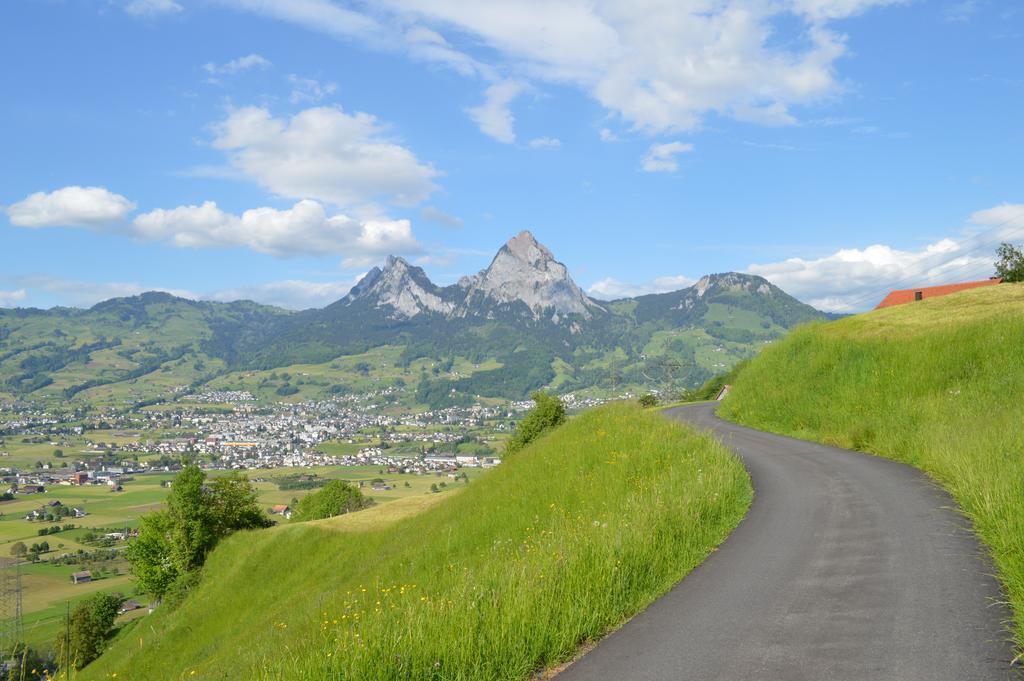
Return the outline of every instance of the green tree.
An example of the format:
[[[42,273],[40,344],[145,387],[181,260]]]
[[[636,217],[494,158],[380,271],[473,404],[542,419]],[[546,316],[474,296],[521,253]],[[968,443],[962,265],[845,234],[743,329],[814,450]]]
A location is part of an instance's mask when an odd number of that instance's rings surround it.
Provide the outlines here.
[[[174,584],[199,568],[219,540],[237,530],[266,527],[272,524],[257,504],[255,492],[246,476],[234,472],[207,485],[205,473],[195,466],[188,466],[175,478],[167,504],[167,510],[143,516],[141,523],[139,537],[130,544],[126,553],[140,588],[159,599],[167,594]]]
[[[72,611],[66,638],[70,640],[71,649],[70,657],[76,669],[80,669],[95,659],[103,652],[119,608],[122,602],[121,597],[108,594],[97,594],[83,601]]]
[[[656,406],[658,402],[657,397],[653,394],[648,393],[640,397],[638,401],[641,406],[646,408],[650,408]]]
[[[55,449],[53,453],[53,456],[57,458],[63,458],[64,454],[63,450],[59,449]]]
[[[273,522],[258,504],[256,492],[247,477],[236,470],[228,475],[215,479],[210,488],[212,497],[213,515],[217,525],[216,532],[218,539],[238,530],[269,527]]]
[[[180,574],[177,566],[174,561],[171,540],[171,522],[167,513],[162,511],[145,515],[141,517],[139,536],[129,544],[126,553],[138,587],[143,591],[158,599],[163,598]]]
[[[209,491],[205,485],[206,474],[195,465],[185,467],[174,480],[167,503],[167,512],[170,523],[170,542],[174,561],[180,572],[187,572],[201,566],[206,556],[217,542],[217,522],[214,516]]]
[[[293,520],[305,521],[332,517],[364,508],[370,504],[358,488],[346,482],[339,480],[331,480],[322,489],[303,498],[299,503],[293,516]]]
[[[564,423],[566,418],[564,405],[559,398],[542,391],[538,391],[531,396],[535,405],[517,426],[513,435],[506,444],[506,455],[513,454],[521,449],[548,430]]]
[[[23,542],[19,541],[13,544],[10,550],[10,554],[17,557],[23,557],[27,554],[28,550],[26,546]]]
[[[1024,251],[1016,247],[1009,243],[1003,243],[997,248],[996,275],[1001,278],[1006,282],[1011,283],[1024,281]]]

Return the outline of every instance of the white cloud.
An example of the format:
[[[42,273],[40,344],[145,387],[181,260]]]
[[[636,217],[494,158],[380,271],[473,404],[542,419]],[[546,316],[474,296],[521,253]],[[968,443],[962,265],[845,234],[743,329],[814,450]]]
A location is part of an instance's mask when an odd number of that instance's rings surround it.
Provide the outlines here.
[[[293,74],[289,74],[288,79],[293,88],[290,96],[290,100],[293,104],[310,103],[317,103],[329,96],[334,94],[337,90],[337,84],[332,82],[322,83],[316,79],[299,77]]]
[[[324,307],[344,297],[365,274],[365,272],[348,281],[338,282],[313,282],[301,280],[287,280],[250,285],[216,291],[205,298],[217,301],[228,302],[239,300],[252,300],[259,303],[292,309],[306,309],[314,307]]]
[[[342,254],[349,258],[420,252],[421,247],[415,238],[409,220],[359,220],[340,214],[328,216],[322,204],[312,200],[303,200],[286,210],[264,207],[247,210],[239,216],[222,211],[213,201],[169,209],[159,209],[137,216],[133,223],[133,235],[145,239],[166,241],[178,247],[246,247],[258,252],[280,257],[308,255]]]
[[[1024,205],[1005,204],[972,214],[970,221],[974,225],[957,237],[941,239],[918,250],[899,250],[887,245],[877,244],[861,249],[856,248],[842,249],[826,257],[815,259],[791,258],[780,262],[751,265],[746,271],[763,276],[792,295],[820,309],[838,312],[854,312],[872,308],[891,290],[983,279],[993,275],[994,250],[1001,241],[1019,242],[1024,239]]]
[[[949,22],[960,23],[969,21],[976,14],[979,9],[979,4],[977,0],[963,0],[946,5],[942,12],[943,18]]]
[[[6,210],[11,223],[17,226],[34,228],[60,226],[108,227],[121,221],[135,208],[135,204],[124,197],[101,187],[68,186],[49,193],[37,192],[10,206]]]
[[[873,8],[901,3],[907,0],[617,0],[594,2],[565,0],[380,0],[363,14],[327,0],[220,0],[223,4],[283,20],[347,40],[355,39],[376,49],[402,51],[414,58],[442,64],[462,74],[497,83],[500,77],[574,85],[637,129],[653,132],[689,131],[697,127],[710,112],[757,124],[780,125],[797,122],[792,109],[839,95],[843,88],[835,70],[838,59],[849,54],[846,37],[833,24]],[[478,107],[491,116],[495,139],[511,141],[511,123],[504,120],[507,106]],[[449,36],[486,48],[494,63],[485,65],[453,46]],[[791,25],[788,35],[780,35],[779,23]]]
[[[846,38],[831,27],[831,22],[898,0],[734,0],[677,2],[621,0],[582,3],[578,0],[495,0],[486,4],[464,0],[388,0],[395,16],[416,17],[441,32],[445,28],[475,37],[497,53],[505,70],[550,82],[574,84],[635,127],[655,132],[693,130],[709,112],[763,124],[787,124],[796,121],[789,109],[837,94],[842,89],[833,69],[835,61],[847,53]],[[793,41],[778,40],[776,23],[779,18],[795,19],[804,39],[798,48]]]
[[[387,37],[388,31],[373,18],[345,8],[329,0],[218,0],[220,4],[295,24],[316,32],[322,32],[338,38],[349,39],[356,38],[372,44]]]
[[[40,293],[57,298],[58,304],[81,307],[89,306],[111,298],[133,296],[149,291],[156,291],[194,300],[200,298],[195,293],[182,289],[144,286],[134,282],[93,282],[62,278],[45,275],[28,275],[18,278],[19,285],[26,287],[28,297],[34,298]]]
[[[396,15],[385,17],[387,6],[373,6],[373,16],[342,7],[330,0],[217,0],[220,4],[290,23],[343,40],[355,40],[372,49],[388,51],[403,51],[414,59],[443,66],[465,76],[480,77],[490,81],[498,80],[494,68],[457,49],[439,32],[422,25],[410,24],[406,17]]]
[[[14,307],[19,303],[25,300],[27,295],[26,289],[22,288],[10,291],[0,290],[0,307]]]
[[[265,69],[271,66],[271,62],[262,56],[254,53],[234,59],[223,64],[217,64],[213,62],[206,63],[202,68],[212,75],[232,75],[237,73],[255,68]]]
[[[540,137],[532,139],[528,142],[528,146],[534,149],[557,148],[561,147],[561,142],[559,139],[550,137]]]
[[[421,219],[445,227],[453,229],[457,229],[464,226],[464,221],[458,217],[447,213],[433,206],[428,205],[423,207],[420,212]]]
[[[1022,230],[1020,223],[1024,222],[1024,204],[1011,204],[1005,203],[998,206],[973,213],[970,217],[970,223],[977,225],[995,227],[1009,226],[1016,234]],[[1007,238],[1020,239],[1019,235]]]
[[[246,285],[218,290],[202,295],[188,290],[140,285],[136,282],[92,282],[41,275],[29,275],[16,278],[25,287],[14,291],[0,291],[0,307],[14,306],[24,301],[41,306],[54,304],[78,307],[87,307],[112,298],[133,296],[152,291],[162,292],[192,300],[210,300],[222,302],[245,300],[292,309],[305,309],[325,306],[345,296],[366,273],[362,273],[346,281],[324,282],[313,282],[301,280],[288,280]]]
[[[129,14],[135,16],[150,17],[181,12],[184,8],[173,0],[132,0],[124,5],[124,10]]]
[[[679,290],[693,285],[697,281],[684,275],[662,276],[648,282],[637,284],[624,282],[611,277],[600,280],[591,285],[587,292],[593,297],[605,300],[612,300],[657,293],[662,293]]]
[[[428,164],[422,164],[410,150],[386,138],[384,126],[372,115],[360,112],[349,115],[339,108],[321,107],[307,109],[289,118],[275,118],[263,107],[246,107],[233,111],[215,127],[214,147],[226,151],[232,168],[279,196],[301,199],[310,198],[341,206],[356,206],[380,199],[404,205],[413,204],[425,198],[437,188],[432,179],[441,174]]]
[[[494,84],[486,89],[484,103],[468,110],[470,117],[476,122],[483,133],[500,142],[509,144],[515,142],[514,117],[510,109],[511,102],[526,90],[527,86],[524,82],[515,80],[506,80]]]
[[[415,59],[444,65],[464,76],[478,76],[492,81],[497,79],[493,69],[456,49],[439,33],[422,26],[416,26],[406,31],[403,37],[409,54]]]
[[[601,128],[599,132],[599,136],[602,142],[614,142],[619,141],[619,137],[613,132],[608,128]]]
[[[675,172],[678,168],[677,154],[692,152],[694,148],[692,144],[679,142],[671,142],[660,144],[655,143],[651,145],[641,161],[642,169],[647,172]]]

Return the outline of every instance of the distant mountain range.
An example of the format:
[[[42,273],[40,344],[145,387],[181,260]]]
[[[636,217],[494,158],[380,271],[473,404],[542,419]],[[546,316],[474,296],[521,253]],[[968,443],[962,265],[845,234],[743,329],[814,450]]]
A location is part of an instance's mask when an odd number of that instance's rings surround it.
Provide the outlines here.
[[[71,400],[72,404],[124,406],[161,400],[208,387],[248,389],[269,398],[304,399],[392,385],[404,386],[406,401],[435,406],[484,398],[519,398],[536,389],[615,391],[628,387],[674,390],[695,385],[735,364],[795,325],[827,317],[759,277],[736,273],[707,275],[689,289],[606,302],[590,299],[569,276],[567,268],[528,232],[522,232],[502,246],[487,269],[444,288],[434,284],[422,269],[390,256],[381,268],[373,268],[344,298],[322,309],[293,312],[245,301],[226,303],[194,301],[156,292],[105,301],[87,309],[0,309],[0,397]],[[308,381],[275,370],[300,365]],[[342,361],[363,356],[367,361]]]

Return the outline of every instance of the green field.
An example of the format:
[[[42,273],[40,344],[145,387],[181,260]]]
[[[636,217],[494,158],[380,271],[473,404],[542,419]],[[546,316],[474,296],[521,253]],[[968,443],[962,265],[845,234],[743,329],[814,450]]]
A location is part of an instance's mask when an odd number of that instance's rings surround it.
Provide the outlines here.
[[[1024,285],[1005,284],[889,308],[830,323],[800,328],[750,362],[740,373],[720,411],[722,416],[753,427],[878,454],[911,464],[927,472],[951,492],[991,553],[1015,614],[1014,631],[1018,646],[1024,649],[1024,428],[1024,359]]]
[[[645,607],[704,559],[740,520],[752,497],[749,479],[738,460],[712,439],[628,403],[588,411],[536,442],[461,491],[436,501],[411,498],[337,519],[240,533],[222,542],[208,559],[201,583],[177,610],[160,612],[125,627],[109,651],[80,675],[82,679],[158,680],[163,679],[528,679],[535,671],[569,660],[583,643],[597,639]]]
[[[203,389],[222,390],[247,390],[260,400],[274,402],[297,402],[330,398],[339,394],[355,394],[397,387],[404,383],[410,387],[409,394],[415,392],[415,386],[424,373],[433,378],[437,377],[455,379],[471,375],[476,372],[499,368],[502,364],[492,361],[474,364],[463,358],[454,358],[452,365],[447,371],[440,371],[437,361],[426,358],[415,359],[403,366],[400,360],[404,347],[385,345],[360,354],[339,357],[331,361],[317,364],[296,364],[273,370],[232,372],[216,378],[207,384]],[[294,394],[282,395],[277,392],[286,385],[298,390]],[[408,403],[411,397],[407,395],[404,401]]]
[[[120,576],[110,576],[94,582],[76,585],[71,583],[70,573],[95,566],[78,562],[68,565],[52,565],[46,561],[63,554],[73,554],[80,550],[91,551],[97,548],[81,542],[82,535],[90,528],[118,529],[137,526],[139,516],[160,508],[169,491],[160,482],[174,478],[172,474],[142,474],[123,484],[123,492],[111,492],[107,486],[51,486],[45,494],[20,497],[13,501],[0,502],[0,557],[9,558],[12,545],[19,540],[29,546],[45,540],[51,545],[51,552],[42,554],[42,563],[22,566],[26,640],[31,646],[48,648],[61,628],[67,602],[73,602],[98,591],[117,591],[129,596],[135,596],[126,561],[120,560],[102,562],[102,568],[119,570]],[[311,473],[326,479],[342,479],[364,484],[363,493],[383,508],[396,500],[443,497],[444,493],[465,487],[467,483],[436,475],[389,474],[374,466],[265,469],[248,472],[251,478],[272,478],[300,473]],[[24,520],[24,514],[54,500],[60,500],[64,505],[83,507],[89,514],[83,518],[66,518],[54,523]],[[261,506],[290,505],[313,490],[279,490],[275,482],[253,482]],[[39,537],[38,529],[55,525],[74,524],[81,528]],[[460,470],[473,482],[486,472],[482,469],[468,468]],[[380,477],[392,490],[373,491],[371,481]],[[435,494],[430,489],[435,484],[441,492]],[[212,471],[214,477],[222,472]]]

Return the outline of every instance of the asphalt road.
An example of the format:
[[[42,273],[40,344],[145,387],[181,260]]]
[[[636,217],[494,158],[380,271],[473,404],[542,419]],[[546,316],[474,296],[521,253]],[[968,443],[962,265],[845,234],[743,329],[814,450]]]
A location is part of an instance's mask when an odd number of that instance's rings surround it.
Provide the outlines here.
[[[1010,613],[1000,602],[1000,590],[982,550],[950,496],[912,467],[860,453],[822,446],[741,427],[716,418],[713,405],[700,405],[668,411],[669,416],[711,431],[743,459],[751,475],[756,495],[748,516],[722,546],[672,590],[559,675],[558,681],[698,680],[805,681],[843,680],[962,681],[1019,678],[1010,664],[1013,654],[1005,624]]]

